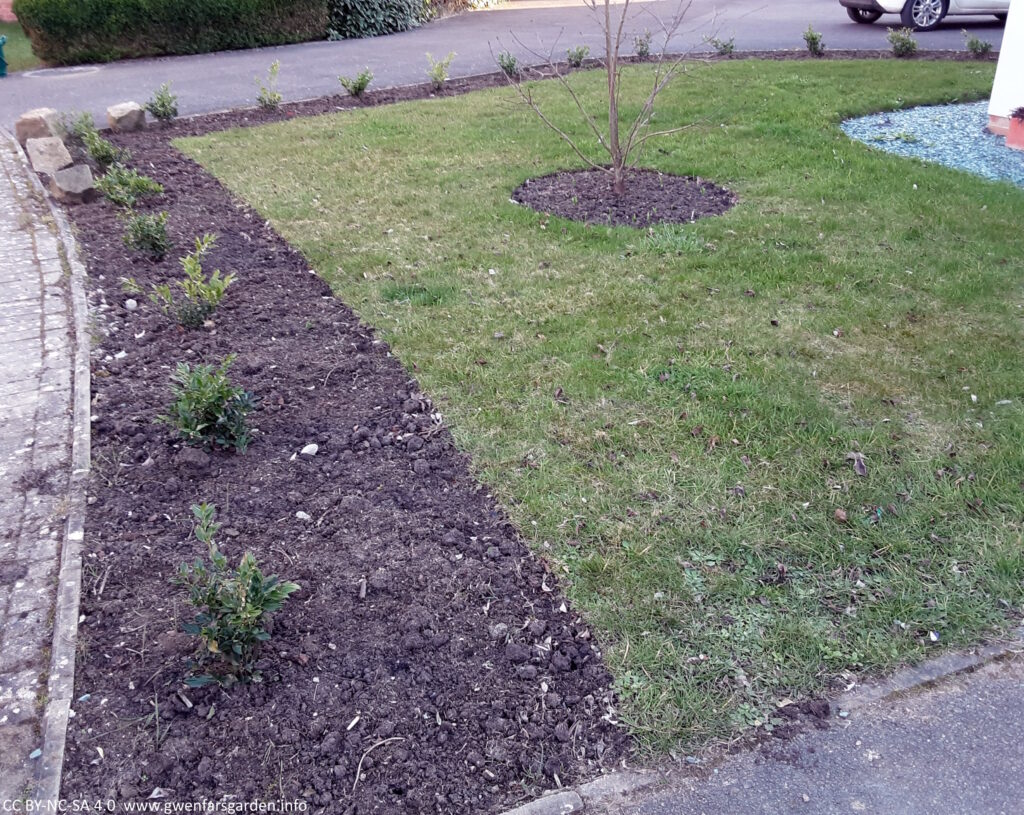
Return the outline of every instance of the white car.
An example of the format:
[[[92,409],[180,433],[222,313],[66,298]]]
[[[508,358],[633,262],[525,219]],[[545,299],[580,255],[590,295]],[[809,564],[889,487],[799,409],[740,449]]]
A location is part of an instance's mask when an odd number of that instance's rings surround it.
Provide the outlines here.
[[[903,25],[918,31],[927,31],[935,28],[948,15],[993,15],[1001,21],[1005,22],[1011,0],[840,0],[840,4],[847,9],[848,15],[854,22],[864,24],[874,23],[884,14],[899,14]]]

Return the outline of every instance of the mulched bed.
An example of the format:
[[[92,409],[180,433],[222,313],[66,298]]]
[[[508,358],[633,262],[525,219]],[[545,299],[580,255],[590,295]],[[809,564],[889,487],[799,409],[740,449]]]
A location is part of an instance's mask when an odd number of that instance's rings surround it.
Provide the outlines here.
[[[730,191],[699,178],[678,176],[645,169],[633,169],[626,175],[624,193],[616,194],[612,191],[609,173],[601,170],[589,169],[560,172],[526,181],[513,192],[512,199],[537,211],[591,224],[643,227],[665,223],[683,224],[724,213],[735,204],[736,198]]]
[[[170,136],[288,116],[251,111],[188,121],[115,140],[133,151],[136,166],[165,185],[167,191],[144,208],[167,211],[175,252],[158,264],[133,254],[122,245],[122,227],[111,204],[98,202],[69,209],[88,263],[93,311],[102,335],[93,352],[93,464],[87,520],[75,715],[70,723],[62,794],[65,799],[305,800],[312,811],[488,813],[617,765],[628,751],[629,737],[615,723],[611,681],[589,627],[568,605],[544,563],[531,554],[492,497],[477,483],[428,397],[395,358],[263,220],[167,143]],[[263,682],[225,689],[184,687],[195,642],[179,629],[192,615],[183,592],[170,582],[180,563],[206,554],[191,534],[189,506],[203,500],[216,503],[223,526],[219,542],[233,564],[249,548],[267,570],[303,586],[273,618],[273,638],[261,655]],[[182,448],[168,427],[153,422],[169,403],[169,375],[177,361],[214,362],[237,353],[232,379],[260,397],[255,440],[244,455]],[[204,231],[220,236],[204,267],[238,274],[210,328],[184,331],[137,295],[139,307],[129,312],[119,280],[131,276],[143,287],[181,278],[178,259]],[[320,447],[314,456],[298,454],[310,442]]]

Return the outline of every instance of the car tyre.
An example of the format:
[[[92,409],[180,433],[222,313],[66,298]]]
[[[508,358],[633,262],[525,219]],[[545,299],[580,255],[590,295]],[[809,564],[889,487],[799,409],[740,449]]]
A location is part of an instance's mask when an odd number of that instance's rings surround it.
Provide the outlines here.
[[[877,21],[881,16],[881,12],[866,9],[847,7],[847,14],[852,21],[859,24],[871,24]]]
[[[946,15],[948,8],[948,0],[908,0],[901,13],[901,20],[903,25],[916,31],[930,31],[937,27]]]

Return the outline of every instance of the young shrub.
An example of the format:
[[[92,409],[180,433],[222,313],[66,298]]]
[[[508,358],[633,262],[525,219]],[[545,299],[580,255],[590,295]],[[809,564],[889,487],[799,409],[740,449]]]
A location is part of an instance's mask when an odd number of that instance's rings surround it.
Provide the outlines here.
[[[808,52],[813,56],[820,57],[824,55],[825,49],[822,34],[814,31],[810,23],[803,36]]]
[[[136,251],[144,252],[154,260],[163,260],[170,248],[170,242],[166,232],[167,212],[162,212],[155,214],[139,214],[128,211],[124,213],[125,232],[123,238],[124,243],[130,248]]]
[[[258,76],[256,80],[259,89],[257,97],[257,101],[260,107],[265,110],[272,111],[277,110],[280,106],[282,100],[282,96],[277,90],[277,83],[280,70],[280,61],[276,60],[269,66],[267,78],[265,84]]]
[[[177,282],[185,298],[176,306],[170,285],[153,285],[149,298],[167,315],[175,308],[179,323],[185,328],[199,328],[215,311],[235,276],[231,274],[222,277],[220,270],[216,270],[207,278],[203,275],[202,261],[216,242],[216,235],[208,234],[195,240],[195,250],[179,260],[185,273],[184,279]]]
[[[567,49],[567,62],[570,67],[574,68],[578,68],[582,67],[590,52],[589,46],[583,45]]]
[[[117,147],[100,135],[92,117],[89,113],[83,113],[70,120],[65,118],[62,123],[63,128],[73,139],[78,141],[89,156],[104,173],[115,164],[128,164],[132,156],[128,150]]]
[[[193,621],[183,625],[184,632],[199,637],[202,644],[200,663],[214,662],[222,666],[222,672],[212,672],[188,678],[185,683],[196,688],[215,682],[227,686],[239,681],[260,681],[260,676],[255,667],[259,646],[271,638],[265,627],[268,615],[280,609],[289,596],[301,587],[295,583],[264,575],[252,553],[246,550],[236,569],[230,568],[227,559],[220,551],[214,539],[221,525],[215,522],[216,508],[213,504],[202,503],[191,507],[196,522],[194,536],[208,548],[209,564],[198,558],[193,562],[180,564],[175,582],[188,590],[190,604],[197,610]]]
[[[893,54],[898,58],[908,58],[914,55],[917,51],[918,45],[912,34],[913,30],[909,28],[903,28],[897,29],[889,28],[887,38],[892,48]]]
[[[154,118],[163,123],[168,123],[178,116],[177,96],[170,91],[170,83],[164,83],[155,92],[152,98],[146,103],[145,108]]]
[[[734,37],[727,40],[723,40],[716,37],[705,37],[705,42],[712,47],[718,56],[726,57],[732,54],[735,50]]]
[[[976,59],[982,59],[988,56],[991,52],[994,45],[990,42],[982,40],[972,33],[964,29],[962,33],[964,37],[967,51]]]
[[[146,196],[163,193],[163,186],[154,180],[131,169],[118,164],[110,168],[105,175],[96,180],[95,187],[113,204],[124,209],[132,209],[138,200]]]
[[[172,377],[172,391],[174,399],[167,414],[158,416],[157,421],[175,427],[183,440],[190,445],[221,448],[244,452],[251,439],[246,417],[254,406],[253,395],[232,384],[226,374],[235,357],[229,354],[219,366],[205,365],[190,366],[186,363],[179,363]]]
[[[501,51],[497,57],[497,62],[502,71],[507,77],[514,78],[519,75],[520,70],[517,58],[511,53],[507,51]]]
[[[651,52],[652,33],[646,29],[642,34],[635,36],[633,42],[635,56],[646,59],[650,56]]]
[[[449,77],[450,66],[456,54],[453,50],[447,56],[440,60],[435,60],[433,56],[428,52],[426,55],[428,62],[428,67],[427,74],[435,91],[440,91]]]
[[[338,79],[343,88],[353,97],[357,98],[361,98],[373,79],[373,74],[368,67],[367,67],[354,78],[339,76]]]

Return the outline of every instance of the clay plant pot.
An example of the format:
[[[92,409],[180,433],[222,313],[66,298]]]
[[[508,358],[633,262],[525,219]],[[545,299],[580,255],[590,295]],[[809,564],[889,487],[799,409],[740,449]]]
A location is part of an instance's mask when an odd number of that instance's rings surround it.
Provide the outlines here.
[[[1011,115],[1009,121],[1009,128],[1006,140],[1006,146],[1018,150],[1024,151],[1024,108],[1017,108]]]

